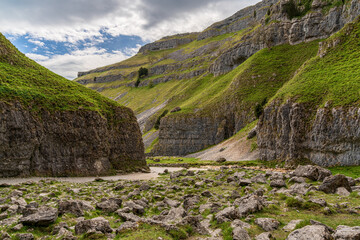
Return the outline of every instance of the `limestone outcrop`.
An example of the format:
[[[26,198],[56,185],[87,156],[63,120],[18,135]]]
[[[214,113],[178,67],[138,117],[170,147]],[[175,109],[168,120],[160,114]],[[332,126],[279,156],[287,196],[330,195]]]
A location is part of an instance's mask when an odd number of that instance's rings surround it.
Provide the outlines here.
[[[135,117],[130,109],[121,108],[115,109],[115,115],[111,118],[102,117],[99,113],[90,111],[62,112],[53,112],[43,111],[34,116],[29,109],[16,102],[12,104],[0,102],[0,177],[33,176],[78,176],[111,174],[117,171],[139,171],[143,168],[147,168],[144,155],[144,148],[139,127]]]

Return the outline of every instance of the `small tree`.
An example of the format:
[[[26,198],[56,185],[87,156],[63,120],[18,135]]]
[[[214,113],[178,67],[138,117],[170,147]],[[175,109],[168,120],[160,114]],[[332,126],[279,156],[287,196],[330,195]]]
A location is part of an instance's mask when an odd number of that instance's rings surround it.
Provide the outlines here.
[[[142,78],[147,76],[148,74],[148,69],[146,68],[141,67],[138,72],[138,73],[139,78]]]
[[[146,68],[141,67],[138,71],[138,77],[136,82],[135,83],[135,87],[138,87],[140,85],[141,79],[142,78],[146,77],[147,75],[148,77],[148,69]]]
[[[157,119],[154,126],[155,129],[158,130],[160,126],[161,120],[161,119],[167,115],[168,111],[169,110],[165,110]]]
[[[256,118],[259,119],[261,115],[262,115],[264,110],[264,106],[265,106],[267,102],[267,98],[264,98],[262,102],[261,103],[256,105],[254,109],[254,113]]]

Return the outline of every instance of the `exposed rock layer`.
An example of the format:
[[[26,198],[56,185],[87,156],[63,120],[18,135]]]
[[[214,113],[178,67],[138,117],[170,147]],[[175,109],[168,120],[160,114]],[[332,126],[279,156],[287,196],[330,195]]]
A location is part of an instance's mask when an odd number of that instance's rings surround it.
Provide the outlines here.
[[[116,170],[122,170],[126,171],[139,170],[146,166],[144,155],[144,147],[142,142],[140,130],[135,117],[131,110],[119,107],[115,112],[114,116],[106,118],[95,112],[88,111],[64,112],[58,112],[50,113],[44,110],[35,116],[27,109],[18,103],[10,104],[0,103],[0,177],[29,176],[34,175],[41,176],[100,175],[112,173]]]
[[[322,166],[345,165],[360,165],[360,108],[354,107],[324,108],[320,108],[314,113],[312,109],[303,104],[295,103],[289,101],[284,104],[273,103],[266,108],[258,124],[258,143],[260,151],[261,159],[266,160],[282,159],[295,160],[308,159],[312,162]]]

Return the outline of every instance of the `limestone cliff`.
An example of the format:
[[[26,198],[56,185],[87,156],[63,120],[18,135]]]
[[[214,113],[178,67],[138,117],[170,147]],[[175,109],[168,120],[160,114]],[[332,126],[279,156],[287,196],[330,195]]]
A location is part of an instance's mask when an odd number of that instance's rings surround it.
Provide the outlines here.
[[[358,60],[360,56],[359,36],[360,30],[360,17],[352,23],[346,25],[341,31],[322,43],[317,57],[308,62],[298,74],[277,93],[273,102],[266,107],[258,125],[258,143],[262,160],[284,159],[290,162],[307,160],[322,166],[337,166],[360,165],[360,97],[359,93],[360,85],[360,64]]]
[[[134,114],[130,109],[123,107],[76,83],[71,82],[49,71],[27,58],[6,40],[4,36],[0,34],[0,177],[33,176],[80,176],[113,174],[119,171],[139,171],[147,169],[144,154],[144,147],[141,137],[141,133]]]
[[[154,124],[163,111],[179,107],[181,111],[168,114],[161,119],[156,144],[151,150],[152,155],[182,155],[198,151],[227,139],[249,123],[255,120],[254,109],[257,105],[274,97],[278,91],[302,69],[302,65],[315,56],[318,49],[319,40],[328,38],[357,17],[360,13],[360,4],[358,0],[331,1],[319,0],[300,1],[296,0],[265,0],[255,5],[243,9],[226,19],[212,25],[200,33],[186,34],[167,37],[143,47],[136,56],[123,62],[94,70],[80,76],[76,81],[100,92],[104,95],[116,100],[134,109],[135,113],[140,115],[149,109],[160,109],[143,123],[144,133],[154,129]],[[149,68],[149,75],[141,80],[136,88],[137,72],[140,66]],[[292,3],[295,13],[288,10]],[[167,104],[159,108],[163,103]]]

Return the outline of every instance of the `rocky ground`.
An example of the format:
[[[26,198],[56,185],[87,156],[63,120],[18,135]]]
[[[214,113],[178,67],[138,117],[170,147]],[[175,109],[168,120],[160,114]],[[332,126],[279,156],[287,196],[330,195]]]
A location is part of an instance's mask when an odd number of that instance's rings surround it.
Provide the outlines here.
[[[338,175],[333,176],[329,170],[313,166],[302,166],[291,172],[264,171],[222,166],[220,170],[194,171],[186,170],[170,173],[166,171],[158,180],[146,181],[128,181],[124,180],[112,181],[100,179],[86,183],[59,182],[54,180],[43,180],[37,183],[31,182],[15,185],[2,184],[0,190],[0,239],[140,239],[189,239],[193,240],[228,239],[242,240],[251,239],[263,240],[268,239],[286,239],[290,240],[301,239],[360,239],[360,195],[360,180]]]

